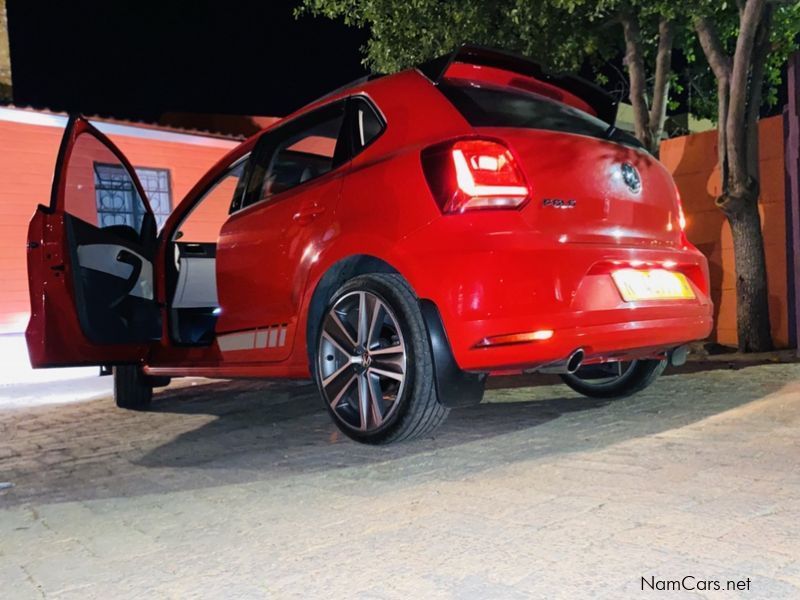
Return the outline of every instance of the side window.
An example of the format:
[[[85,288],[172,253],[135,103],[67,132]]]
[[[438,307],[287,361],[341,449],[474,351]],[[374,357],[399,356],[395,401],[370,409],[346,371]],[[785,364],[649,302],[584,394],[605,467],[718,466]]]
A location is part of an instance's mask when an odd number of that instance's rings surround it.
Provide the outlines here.
[[[368,145],[381,134],[384,128],[384,123],[382,118],[378,114],[370,102],[360,97],[352,97],[353,107],[353,116],[355,131],[354,139],[355,153],[357,153]]]
[[[118,226],[128,227],[140,234],[147,209],[128,171],[111,150],[91,134],[83,133],[75,141],[67,164],[65,178],[65,211],[82,220],[102,228]]]
[[[265,134],[264,138],[260,141],[253,175],[245,201],[245,205],[269,198],[326,174],[340,164],[339,157],[340,148],[339,138],[344,118],[344,103],[340,102],[333,105],[325,107],[284,126],[274,132]]]
[[[229,210],[237,194],[241,192],[241,186],[248,156],[241,158],[228,169],[204,194],[176,229],[174,239],[190,243],[216,243],[222,226],[229,216]]]

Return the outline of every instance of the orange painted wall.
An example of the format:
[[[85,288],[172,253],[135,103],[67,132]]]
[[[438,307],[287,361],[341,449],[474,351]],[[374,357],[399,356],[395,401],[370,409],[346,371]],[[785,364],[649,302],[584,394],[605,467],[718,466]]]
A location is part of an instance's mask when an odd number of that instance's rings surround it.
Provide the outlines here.
[[[49,203],[50,189],[55,162],[63,130],[57,127],[0,120],[0,279],[3,283],[0,293],[0,334],[25,330],[29,309],[25,248],[28,223],[37,205]],[[110,138],[130,160],[134,166],[170,169],[173,207],[177,205],[199,178],[236,143],[222,140],[210,140],[208,146],[111,134]]]
[[[714,206],[714,199],[721,193],[720,176],[717,158],[717,135],[715,130],[666,140],[661,145],[661,160],[673,174],[681,194],[687,218],[687,236],[709,258],[712,296],[715,307],[715,329],[710,339],[726,345],[737,345],[734,255],[730,228],[721,211]],[[759,127],[759,137],[761,194],[759,203],[767,262],[770,313],[773,339],[778,347],[788,346],[788,326],[786,236],[783,130],[783,116],[776,116],[761,120]]]

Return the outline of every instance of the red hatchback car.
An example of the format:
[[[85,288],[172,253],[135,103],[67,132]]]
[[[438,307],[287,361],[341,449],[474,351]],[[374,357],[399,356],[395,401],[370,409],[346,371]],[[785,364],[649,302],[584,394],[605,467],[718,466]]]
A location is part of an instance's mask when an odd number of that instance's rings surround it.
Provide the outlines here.
[[[443,421],[451,407],[480,402],[489,373],[559,372],[569,386],[591,397],[616,397],[642,390],[660,374],[669,360],[682,362],[687,342],[707,337],[712,327],[707,261],[686,239],[680,199],[670,174],[630,136],[613,128],[617,104],[598,88],[577,78],[550,75],[522,57],[468,45],[449,56],[394,75],[361,81],[311,104],[239,145],[214,167],[175,209],[158,234],[155,218],[131,165],[107,138],[82,119],[71,119],[59,154],[50,205],[38,207],[29,228],[28,259],[32,313],[26,336],[33,366],[114,365],[116,403],[123,408],[145,409],[154,389],[174,376],[314,378],[331,416],[344,433],[360,442],[385,443],[428,433]]]

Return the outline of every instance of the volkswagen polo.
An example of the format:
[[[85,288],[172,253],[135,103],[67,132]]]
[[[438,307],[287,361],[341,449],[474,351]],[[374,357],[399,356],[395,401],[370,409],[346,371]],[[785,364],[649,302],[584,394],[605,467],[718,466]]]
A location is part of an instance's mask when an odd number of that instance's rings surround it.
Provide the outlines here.
[[[706,259],[687,239],[680,199],[670,174],[629,135],[615,128],[616,102],[597,87],[574,77],[550,74],[525,58],[475,46],[463,46],[450,55],[394,75],[367,78],[322,98],[255,135],[230,152],[197,183],[157,232],[156,220],[130,162],[105,136],[82,118],[70,118],[59,153],[50,203],[37,209],[29,228],[28,261],[32,315],[25,335],[34,367],[113,365],[116,403],[122,408],[143,409],[150,404],[153,389],[178,376],[285,378],[314,378],[333,422],[348,436],[365,443],[385,443],[427,434],[443,421],[451,408],[480,402],[488,374],[558,372],[569,386],[590,397],[618,397],[644,389],[662,372],[668,361],[681,362],[688,342],[706,337],[713,326]]]

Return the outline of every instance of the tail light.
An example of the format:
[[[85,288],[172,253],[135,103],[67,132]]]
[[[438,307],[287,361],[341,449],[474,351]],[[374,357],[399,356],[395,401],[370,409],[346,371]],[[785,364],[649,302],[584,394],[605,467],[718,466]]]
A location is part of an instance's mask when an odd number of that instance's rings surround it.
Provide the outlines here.
[[[530,189],[516,161],[509,148],[497,141],[480,139],[466,139],[434,146],[422,152],[423,169],[431,191],[441,210],[445,213],[461,213],[473,210],[496,209],[518,209],[526,203],[530,196]]]
[[[685,232],[686,228],[686,220],[685,215],[682,204],[682,199],[679,191],[676,185],[676,198],[677,202],[678,222],[681,231]]]
[[[686,229],[687,223],[682,204],[682,199],[677,186],[675,186],[677,209],[678,223],[680,230],[680,238],[681,246],[686,247],[690,245],[690,243],[686,234]]]

